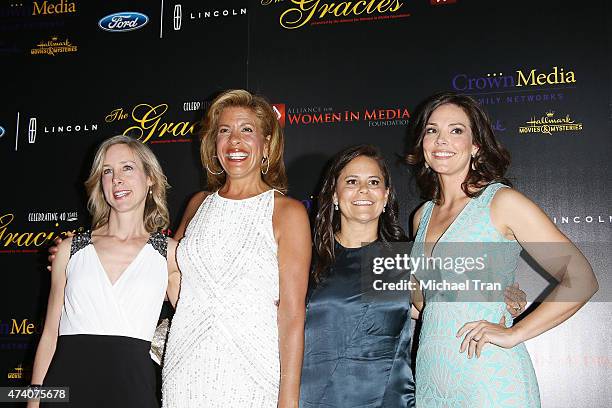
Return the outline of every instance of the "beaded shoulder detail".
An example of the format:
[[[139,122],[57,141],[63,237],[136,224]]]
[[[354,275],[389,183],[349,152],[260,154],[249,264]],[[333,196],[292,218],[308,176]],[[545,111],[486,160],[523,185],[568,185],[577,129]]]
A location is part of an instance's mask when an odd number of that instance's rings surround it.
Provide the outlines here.
[[[168,237],[163,234],[159,232],[156,232],[151,234],[148,241],[154,249],[158,251],[164,258],[167,258],[167,253]]]
[[[70,257],[71,257],[80,250],[86,247],[91,243],[91,231],[84,231],[86,232],[78,233],[73,236],[71,244]]]

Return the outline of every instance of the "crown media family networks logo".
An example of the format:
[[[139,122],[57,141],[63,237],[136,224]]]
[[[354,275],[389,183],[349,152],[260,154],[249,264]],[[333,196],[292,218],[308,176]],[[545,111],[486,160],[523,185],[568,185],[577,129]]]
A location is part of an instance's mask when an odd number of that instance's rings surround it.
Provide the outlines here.
[[[481,105],[505,104],[513,104],[562,101],[566,93],[576,88],[577,81],[576,74],[572,69],[555,65],[549,69],[543,70],[537,68],[515,69],[513,74],[508,74],[501,72],[489,72],[485,74],[476,74],[460,73],[453,76],[450,84],[452,90],[474,96]]]

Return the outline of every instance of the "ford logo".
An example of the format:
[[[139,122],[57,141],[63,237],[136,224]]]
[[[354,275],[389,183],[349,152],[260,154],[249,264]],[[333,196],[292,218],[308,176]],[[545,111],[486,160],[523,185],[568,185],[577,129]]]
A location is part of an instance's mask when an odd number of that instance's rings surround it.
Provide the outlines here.
[[[143,27],[148,23],[149,19],[146,15],[138,12],[118,12],[104,17],[98,23],[100,28],[106,31],[113,32],[119,32],[132,31]]]

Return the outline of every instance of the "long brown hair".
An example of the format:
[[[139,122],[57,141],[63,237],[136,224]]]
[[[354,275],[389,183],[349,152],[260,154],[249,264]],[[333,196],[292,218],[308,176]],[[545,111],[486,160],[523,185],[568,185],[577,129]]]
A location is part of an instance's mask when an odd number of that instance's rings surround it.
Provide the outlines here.
[[[321,281],[335,260],[335,235],[340,229],[340,213],[334,209],[333,198],[340,174],[350,161],[360,156],[368,157],[376,161],[382,173],[385,187],[389,189],[386,210],[379,216],[378,231],[378,239],[384,243],[406,241],[407,239],[398,219],[399,207],[396,194],[392,184],[389,170],[381,152],[373,145],[358,145],[346,149],[336,154],[332,160],[326,172],[318,199],[318,209],[315,220],[314,240],[315,252],[315,265],[312,276],[315,282]]]
[[[406,158],[407,162],[414,167],[417,183],[424,199],[439,202],[442,193],[438,176],[432,169],[425,166],[425,160],[423,150],[423,141],[427,124],[431,115],[435,109],[444,104],[452,104],[461,108],[468,116],[473,137],[473,144],[479,148],[472,160],[468,173],[461,187],[465,194],[471,198],[477,197],[482,191],[482,187],[494,182],[498,182],[511,186],[511,182],[505,177],[505,173],[510,164],[510,154],[495,138],[491,123],[487,115],[478,102],[471,97],[450,92],[443,92],[432,95],[420,104],[412,118],[410,133],[414,140],[413,148]]]
[[[107,224],[111,208],[105,199],[101,181],[105,154],[111,146],[118,144],[124,144],[141,160],[145,174],[154,182],[150,188],[151,194],[147,194],[143,218],[145,229],[150,233],[167,228],[169,224],[169,213],[166,201],[166,196],[169,185],[157,158],[148,146],[137,140],[125,135],[118,135],[107,139],[101,143],[94,157],[89,176],[85,182],[88,198],[87,207],[92,216],[92,231]]]
[[[268,158],[269,168],[266,174],[262,174],[263,181],[270,186],[284,193],[287,191],[287,179],[283,157],[284,149],[284,136],[276,116],[271,106],[262,96],[254,95],[245,90],[229,90],[220,94],[213,102],[208,111],[204,121],[200,152],[201,159],[205,169],[209,190],[216,191],[224,185],[226,179],[226,175],[216,158],[216,137],[218,129],[218,121],[222,111],[229,107],[239,107],[251,110],[258,118],[264,137],[271,136],[268,142]]]

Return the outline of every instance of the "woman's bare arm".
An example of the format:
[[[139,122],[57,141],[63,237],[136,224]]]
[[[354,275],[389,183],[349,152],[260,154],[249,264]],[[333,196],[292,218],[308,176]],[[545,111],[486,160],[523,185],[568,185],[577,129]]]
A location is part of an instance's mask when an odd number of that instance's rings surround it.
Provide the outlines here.
[[[300,384],[304,345],[305,302],[311,258],[311,237],[308,216],[304,207],[299,201],[286,197],[279,196],[275,201],[273,221],[275,233],[278,244],[278,253],[280,296],[278,310],[278,321],[281,374],[278,406],[282,408],[298,408]]]
[[[58,246],[58,250],[51,266],[51,284],[45,321],[43,331],[37,349],[34,362],[32,376],[32,384],[43,384],[46,375],[50,364],[56,349],[61,313],[64,302],[64,291],[66,284],[66,267],[69,259],[72,236],[62,241]],[[38,402],[30,402],[27,407],[34,407],[38,406]]]

